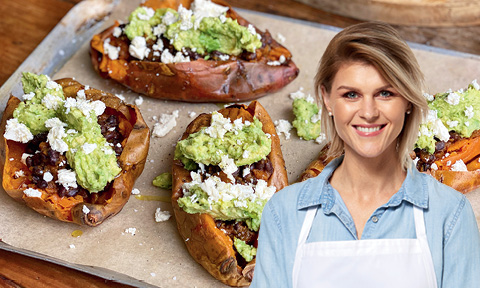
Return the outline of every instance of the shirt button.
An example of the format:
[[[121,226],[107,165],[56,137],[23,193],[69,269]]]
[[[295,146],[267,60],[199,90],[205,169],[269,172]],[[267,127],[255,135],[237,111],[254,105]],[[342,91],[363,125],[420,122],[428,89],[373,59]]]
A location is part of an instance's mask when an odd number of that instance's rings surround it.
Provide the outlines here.
[[[378,218],[377,216],[373,216],[372,218],[372,222],[375,223],[377,223],[379,219]]]

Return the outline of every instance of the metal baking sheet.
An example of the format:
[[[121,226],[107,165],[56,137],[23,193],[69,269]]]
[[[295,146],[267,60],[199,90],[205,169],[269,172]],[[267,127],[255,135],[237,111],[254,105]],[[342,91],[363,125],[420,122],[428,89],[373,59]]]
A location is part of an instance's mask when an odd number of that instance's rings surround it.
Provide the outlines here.
[[[121,273],[159,287],[226,287],[211,276],[191,258],[178,234],[174,218],[158,223],[153,219],[156,208],[172,212],[172,208],[169,202],[150,200],[170,197],[170,191],[155,188],[151,183],[156,175],[170,170],[175,144],[192,118],[188,116],[190,112],[200,113],[218,110],[220,105],[214,104],[188,103],[151,99],[142,96],[144,102],[138,106],[151,129],[160,115],[178,110],[177,126],[164,137],[152,139],[147,163],[144,171],[135,184],[143,196],[143,200],[132,197],[119,214],[95,228],[60,222],[40,215],[22,204],[16,202],[4,193],[0,193],[0,239],[16,248],[35,252],[66,263],[104,268]],[[141,1],[84,0],[74,7],[0,89],[0,107],[2,112],[10,93],[17,96],[22,95],[20,82],[21,72],[28,71],[47,74],[54,78],[73,77],[81,83],[125,97],[126,102],[133,103],[141,96],[118,84],[101,78],[94,72],[89,59],[89,41],[94,34],[113,24],[116,19],[126,21],[128,15]],[[239,9],[239,13],[262,30],[268,29],[276,40],[285,39],[284,45],[292,52],[294,60],[300,69],[300,76],[283,90],[259,99],[260,103],[266,108],[273,120],[284,119],[292,121],[293,116],[289,94],[303,87],[305,93],[313,94],[313,79],[320,58],[329,41],[339,29],[317,24]],[[432,94],[450,89],[454,90],[466,87],[474,79],[480,79],[480,56],[411,44],[426,78],[427,92]],[[282,148],[290,182],[294,181],[312,160],[316,158],[321,146],[313,141],[300,140],[292,129],[290,139],[280,136]],[[477,219],[480,223],[480,191],[473,191],[467,195],[476,211]],[[77,230],[83,231],[81,236],[73,238],[72,233]],[[136,228],[135,236],[125,231],[129,228]],[[76,248],[69,248],[72,243]]]

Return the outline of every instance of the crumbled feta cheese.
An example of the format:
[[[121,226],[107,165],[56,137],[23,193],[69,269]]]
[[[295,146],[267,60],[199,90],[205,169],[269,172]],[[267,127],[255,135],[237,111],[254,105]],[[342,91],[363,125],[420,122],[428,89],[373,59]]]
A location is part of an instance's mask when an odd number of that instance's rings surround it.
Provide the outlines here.
[[[120,47],[117,47],[110,44],[111,39],[109,38],[108,38],[103,42],[104,54],[105,54],[112,60],[117,60],[119,57]],[[121,30],[120,27],[119,29]],[[116,28],[118,28],[117,26]],[[121,34],[121,31],[120,32]]]
[[[269,61],[268,60],[267,65],[272,66],[278,66],[282,64],[278,61]]]
[[[164,45],[162,40],[160,39],[159,39],[156,44],[153,45],[152,48],[155,52],[153,53],[157,52],[157,55],[159,55],[158,51],[162,51],[164,49]]]
[[[283,34],[277,33],[277,37],[281,43],[284,43],[286,40],[285,36],[281,35]]]
[[[178,8],[179,21],[180,20],[181,21],[180,26],[180,30],[184,30],[185,31],[190,29],[193,28],[193,24],[191,20],[193,12],[193,11],[184,8],[182,4],[180,4]]]
[[[173,63],[174,61],[174,56],[170,53],[171,52],[167,49],[163,51],[161,55],[161,62],[165,64]]]
[[[131,43],[129,46],[129,52],[131,56],[136,58],[142,60],[146,57],[148,57],[150,50],[146,45],[146,41],[145,37],[137,36],[131,41]]]
[[[468,171],[468,170],[465,164],[462,160],[457,160],[450,168],[451,171]]]
[[[125,228],[125,233],[128,233],[132,235],[133,237],[136,233],[136,228],[127,228],[126,230]]]
[[[141,12],[137,14],[138,19],[142,20],[147,21],[154,16],[155,12],[155,10],[149,7],[143,7],[145,13],[141,13]]]
[[[155,220],[156,222],[160,222],[167,221],[171,216],[170,212],[168,211],[161,211],[161,208],[157,208],[155,212]]]
[[[474,110],[473,106],[469,105],[471,106],[466,107],[466,108],[465,112],[464,110],[465,116],[467,116],[467,119],[471,119],[474,115]]]
[[[225,6],[219,5],[210,1],[211,0],[196,0],[192,3],[191,8],[193,11],[195,19],[195,29],[200,26],[199,25],[199,24],[203,18],[208,17],[220,17],[220,16],[225,14],[229,9],[229,7]]]
[[[18,170],[17,172],[16,170],[14,174],[15,178],[19,178],[25,176],[25,174],[23,170]]]
[[[473,83],[471,83],[474,88],[474,89],[479,90],[480,90],[480,86],[477,82],[477,79],[476,79],[471,82]]]
[[[164,24],[159,24],[153,28],[153,34],[158,37],[159,37],[164,33],[166,32],[166,25]],[[163,48],[163,42],[159,39],[160,41],[158,41],[157,44],[159,44],[159,42],[161,42]],[[161,50],[160,48],[159,50]]]
[[[90,209],[85,205],[83,205],[82,210],[82,211],[84,214],[88,214],[90,211]]]
[[[291,123],[287,120],[282,119],[278,120],[275,120],[274,124],[277,132],[279,134],[284,134],[286,140],[290,138],[290,132],[289,132],[292,128],[292,127]]]
[[[70,244],[69,247],[71,249],[75,249],[76,248],[74,244]]]
[[[59,91],[62,89],[61,85],[55,82],[56,81],[49,81],[47,82],[45,87],[48,89]]]
[[[168,11],[167,11],[163,17],[162,21],[164,25],[168,26],[176,22],[177,22],[177,18],[172,12]]]
[[[229,178],[233,178],[232,174],[238,170],[238,168],[235,164],[234,160],[230,158],[226,155],[224,155],[221,157],[221,161],[218,165],[222,170]],[[249,152],[246,150],[245,150],[245,151]]]
[[[6,129],[4,135],[5,139],[12,140],[17,142],[26,143],[33,139],[33,135],[25,124],[18,122],[18,119],[14,118],[7,120]]]
[[[113,30],[113,36],[117,38],[121,36],[122,32],[122,29],[121,28],[117,26],[117,28],[116,26]]]
[[[160,116],[159,123],[155,123],[152,132],[153,136],[158,137],[162,137],[166,135],[169,132],[177,125],[176,120],[179,116],[179,112],[180,111],[176,110],[169,114],[161,114]]]
[[[49,109],[53,109],[56,110],[60,105],[64,101],[60,97],[47,93],[43,99],[41,101],[44,106]]]
[[[140,106],[143,102],[144,101],[142,96],[140,96],[136,99],[135,100],[135,104],[138,106]]]
[[[68,146],[64,140],[62,139],[67,135],[65,132],[65,127],[68,126],[59,119],[55,117],[56,118],[47,119],[49,120],[45,121],[45,127],[50,128],[49,132],[47,136],[47,140],[53,150],[54,150],[61,153],[68,151]]]
[[[84,143],[82,146],[82,148],[83,152],[87,155],[94,151],[97,148],[97,144],[93,143],[92,144],[88,143]]]
[[[35,93],[33,92],[28,93],[23,95],[23,100],[26,101],[33,99],[35,97]]]
[[[121,94],[115,94],[116,97],[123,101],[125,101],[125,97]]]
[[[196,112],[192,111],[188,113],[188,115],[191,119],[192,118],[196,116]]]
[[[290,93],[289,96],[292,100],[299,99],[304,99],[308,102],[310,103],[314,103],[315,101],[315,100],[310,94],[306,94],[303,92],[304,88],[302,87],[300,87],[298,91]]]
[[[248,158],[250,154],[248,153],[251,153],[247,150],[244,150],[243,155],[242,153],[242,158]]]
[[[30,197],[34,197],[41,198],[42,194],[42,192],[38,190],[31,188],[27,188],[27,189],[23,191],[25,195],[25,196]]]
[[[71,187],[73,188],[77,188],[78,187],[76,181],[76,175],[75,171],[67,169],[62,169],[58,170],[58,176],[57,174],[58,180],[55,182],[62,185],[67,189]]]
[[[230,58],[230,56],[225,54],[226,55],[220,55],[219,58],[220,60],[225,61],[229,60]]]
[[[54,177],[53,176],[51,173],[52,172],[48,172],[48,171],[43,174],[43,179],[47,182],[48,182],[52,181]]]
[[[455,92],[450,92],[452,93],[449,93],[445,101],[451,105],[458,105],[460,101],[461,96]]]
[[[431,165],[431,169],[434,170],[438,170],[438,166],[434,163]]]
[[[450,121],[449,119],[447,122],[446,120],[447,125],[451,128],[455,128],[454,127],[458,126],[458,121],[454,120]]]
[[[153,277],[157,276],[156,275],[156,274],[152,272],[149,274]]]
[[[320,134],[315,140],[315,142],[319,144],[323,144],[326,139],[326,135],[324,133],[320,133]]]
[[[136,188],[133,188],[131,192],[132,195],[139,195],[140,194],[140,190]]]

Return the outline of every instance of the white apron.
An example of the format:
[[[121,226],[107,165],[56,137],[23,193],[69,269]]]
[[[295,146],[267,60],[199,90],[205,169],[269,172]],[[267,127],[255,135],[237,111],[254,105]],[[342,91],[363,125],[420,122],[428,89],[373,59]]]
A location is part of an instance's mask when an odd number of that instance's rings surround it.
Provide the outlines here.
[[[414,206],[414,214],[417,239],[375,239],[344,241],[327,241],[306,243],[317,209],[316,207],[310,207],[306,215],[299,238],[293,270],[293,287],[318,287],[327,288],[332,287],[339,288],[362,287],[374,288],[378,287],[399,288],[437,288],[433,263],[427,240],[422,209]]]

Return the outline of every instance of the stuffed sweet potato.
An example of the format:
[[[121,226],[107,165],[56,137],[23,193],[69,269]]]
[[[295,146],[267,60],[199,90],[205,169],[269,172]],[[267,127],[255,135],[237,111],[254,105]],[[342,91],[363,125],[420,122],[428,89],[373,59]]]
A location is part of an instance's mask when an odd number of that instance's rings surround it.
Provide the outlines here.
[[[247,101],[279,90],[297,77],[299,70],[291,59],[292,55],[288,50],[273,39],[269,33],[260,31],[236,13],[228,4],[221,0],[185,0],[148,0],[133,12],[126,24],[117,23],[92,38],[90,54],[94,69],[104,78],[110,78],[128,87],[134,91],[154,98],[192,102],[226,102]]]
[[[242,286],[250,284],[253,274],[258,231],[262,210],[267,200],[277,191],[288,185],[286,172],[279,139],[272,122],[266,111],[258,102],[254,101],[247,107],[243,105],[233,105],[211,114],[201,114],[188,126],[181,140],[177,144],[172,171],[173,178],[172,202],[179,232],[193,258],[199,263],[213,276],[224,283],[233,286]]]
[[[22,80],[24,87],[37,84],[42,86],[25,91],[24,102],[11,95],[2,118],[1,127],[2,139],[1,143],[2,185],[7,194],[42,214],[58,220],[91,226],[99,225],[108,218],[120,212],[128,200],[135,181],[143,170],[148,151],[150,132],[137,107],[123,103],[120,99],[110,94],[85,86],[70,78],[51,81],[45,76],[25,73]],[[55,107],[51,107],[47,99],[56,99]],[[23,122],[33,116],[28,128]],[[97,109],[93,113],[89,108]],[[50,125],[55,122],[60,126]],[[75,118],[71,115],[84,117]]]

